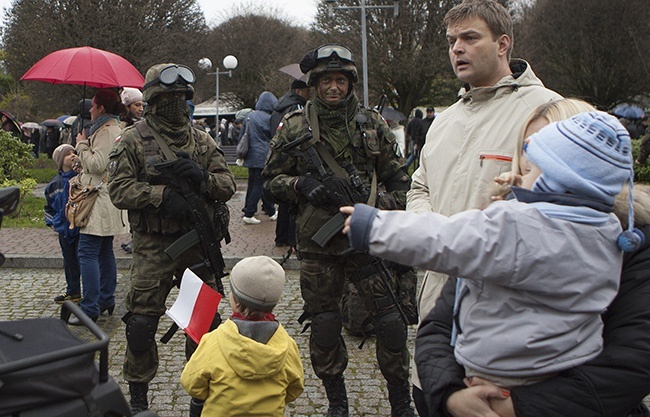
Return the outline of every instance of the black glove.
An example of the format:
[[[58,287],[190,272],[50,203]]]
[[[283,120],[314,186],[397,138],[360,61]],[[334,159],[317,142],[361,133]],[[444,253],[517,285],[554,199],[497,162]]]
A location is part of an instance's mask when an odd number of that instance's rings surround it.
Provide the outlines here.
[[[167,187],[164,189],[163,196],[162,206],[166,218],[174,218],[183,221],[190,220],[192,217],[192,208],[185,198],[177,192]]]
[[[310,177],[300,176],[295,184],[296,191],[305,196],[309,202],[316,206],[321,206],[327,204],[329,201],[328,192],[323,183],[316,179]]]
[[[179,158],[174,162],[173,169],[174,174],[180,177],[189,179],[189,180],[198,185],[205,181],[208,175],[207,171],[194,162],[186,152],[177,152],[176,154]]]

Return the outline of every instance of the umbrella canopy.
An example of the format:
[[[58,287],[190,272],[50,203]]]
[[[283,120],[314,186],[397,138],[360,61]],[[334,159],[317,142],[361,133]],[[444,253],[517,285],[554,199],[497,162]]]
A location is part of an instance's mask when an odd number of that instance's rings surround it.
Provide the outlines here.
[[[56,118],[56,119],[62,122],[69,117],[71,116],[69,115],[62,115]]]
[[[100,88],[121,87],[129,87],[142,88],[144,79],[140,72],[129,62],[122,57],[110,52],[86,46],[61,50],[50,53],[35,64],[22,76],[20,80],[31,80],[47,82],[53,84],[71,84],[88,86]]]
[[[6,131],[10,131],[18,136],[22,135],[22,131],[21,127],[12,114],[4,110],[0,110],[0,115],[4,116],[6,119],[2,124],[2,129]]]
[[[296,79],[306,82],[308,81],[307,76],[306,74],[302,73],[302,72],[298,63],[293,63],[278,69],[279,71],[289,75]]]
[[[48,119],[40,123],[41,126],[57,128],[61,128],[64,127],[63,121],[62,123],[61,121],[54,119]]]
[[[615,116],[624,118],[629,119],[642,119],[645,115],[644,111],[639,107],[634,105],[624,104],[620,104],[613,109],[612,112]]]
[[[27,122],[22,124],[22,128],[25,129],[38,129],[41,127],[38,123],[34,122]]]
[[[386,120],[397,121],[401,121],[406,119],[405,115],[402,113],[392,108],[388,107],[387,107],[382,110],[382,115]]]
[[[62,121],[65,126],[70,127],[76,121],[77,117],[78,116],[69,116],[64,120]]]

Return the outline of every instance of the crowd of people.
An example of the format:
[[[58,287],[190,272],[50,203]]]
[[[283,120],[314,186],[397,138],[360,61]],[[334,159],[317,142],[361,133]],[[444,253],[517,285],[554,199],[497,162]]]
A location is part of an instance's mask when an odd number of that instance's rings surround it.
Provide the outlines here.
[[[254,108],[238,112],[230,124],[215,120],[213,132],[192,121],[195,75],[189,67],[174,63],[155,64],[147,71],[142,89],[97,90],[91,100],[82,100],[68,139],[48,142],[45,150],[57,164],[58,173],[46,187],[45,223],[59,234],[67,288],[54,302],[75,301],[92,320],[113,312],[117,302],[126,305],[123,377],[128,383],[131,410],[136,413],[150,408],[150,384],[160,368],[156,334],[170,294],[188,268],[229,302],[233,315],[223,320],[218,310],[200,343],[186,337],[186,365],[180,377],[194,415],[284,416],[286,404],[302,395],[305,377],[299,349],[308,350],[310,363],[327,396],[327,417],[350,416],[345,375],[349,357],[342,333],[344,326],[343,303],[358,303],[364,311],[363,337],[376,337],[376,363],[385,379],[391,417],[432,416],[649,416],[642,399],[650,393],[650,311],[645,307],[650,291],[650,187],[634,184],[634,163],[644,164],[647,153],[633,161],[630,126],[580,100],[567,98],[545,87],[526,60],[511,58],[514,35],[511,14],[496,0],[465,0],[448,11],[444,21],[452,70],[464,84],[454,105],[438,113],[432,105],[416,111],[405,124],[388,123],[377,110],[362,107],[354,90],[360,76],[351,50],[340,44],[325,44],[307,52],[299,64],[305,78],[293,81],[280,100],[269,90],[261,93]],[[249,171],[243,215],[244,228],[262,223],[257,210],[276,223],[275,246],[287,246],[297,253],[304,313],[296,320],[310,326],[309,346],[298,346],[273,314],[285,286],[283,267],[267,256],[246,257],[231,269],[228,289],[213,257],[228,227],[217,214],[236,193],[236,184],[220,146],[248,143],[239,163]],[[126,300],[115,300],[116,274],[113,236],[132,233],[132,258]],[[98,191],[87,224],[78,227],[65,216],[71,182],[78,182]],[[174,259],[164,249],[198,228],[199,239]],[[414,353],[407,346],[408,326],[418,323]],[[416,276],[412,266],[425,271],[416,301]],[[348,283],[359,293],[355,300],[343,296]],[[205,246],[208,236],[218,241]]]

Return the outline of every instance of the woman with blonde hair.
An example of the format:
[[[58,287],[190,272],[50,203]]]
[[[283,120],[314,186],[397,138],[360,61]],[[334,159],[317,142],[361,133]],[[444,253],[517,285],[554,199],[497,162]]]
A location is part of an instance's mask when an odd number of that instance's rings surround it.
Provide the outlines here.
[[[528,117],[523,125],[522,132],[516,145],[516,149],[513,158],[511,171],[503,174],[495,179],[497,186],[497,190],[492,200],[503,199],[510,191],[510,185],[519,185],[521,182],[521,177],[528,169],[526,166],[526,159],[523,155],[523,144],[526,138],[537,132],[543,127],[553,122],[564,120],[583,112],[595,111],[596,109],[590,104],[582,100],[574,98],[567,98],[548,102],[536,107]]]

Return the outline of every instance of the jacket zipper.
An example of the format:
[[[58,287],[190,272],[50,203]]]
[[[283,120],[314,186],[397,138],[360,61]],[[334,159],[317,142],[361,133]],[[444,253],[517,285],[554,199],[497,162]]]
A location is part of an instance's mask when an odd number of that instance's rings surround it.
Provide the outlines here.
[[[513,158],[508,156],[493,154],[481,154],[479,158],[480,158],[480,165],[482,168],[483,164],[483,161],[487,159],[508,162],[512,162]]]

